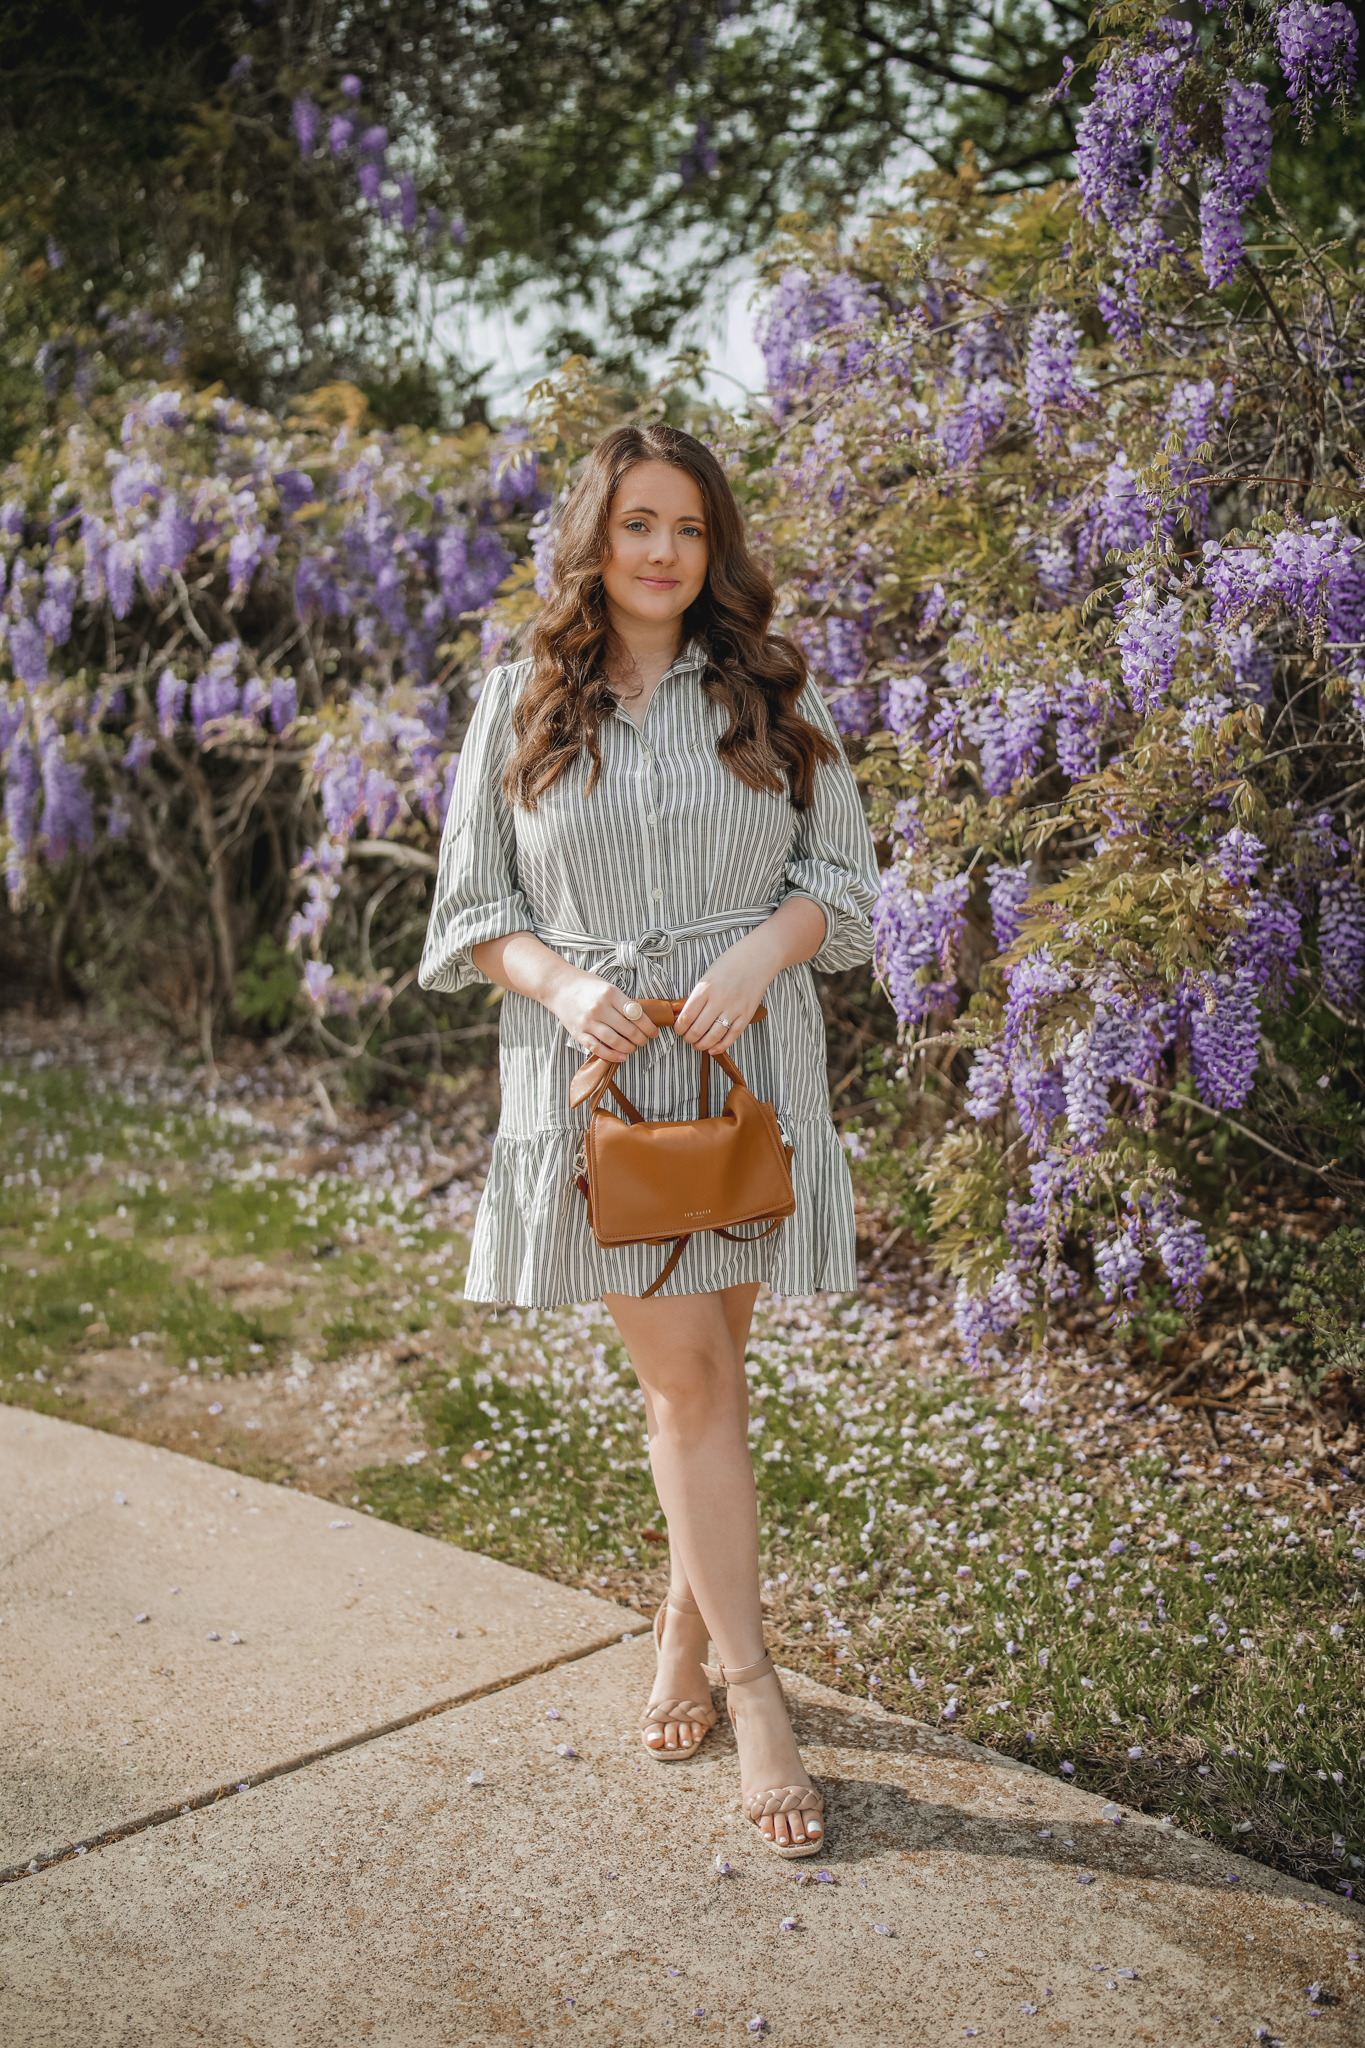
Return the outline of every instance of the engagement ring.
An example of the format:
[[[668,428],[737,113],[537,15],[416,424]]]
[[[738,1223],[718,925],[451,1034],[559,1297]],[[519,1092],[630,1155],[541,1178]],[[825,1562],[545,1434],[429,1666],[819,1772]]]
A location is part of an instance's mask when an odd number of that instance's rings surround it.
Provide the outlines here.
[[[642,1005],[636,1000],[632,999],[623,1004],[623,1012],[626,1018],[631,1021],[638,1021],[644,1013]]]
[[[731,1029],[731,1021],[726,1017],[723,1016],[718,1020],[721,1027],[726,1030]]]

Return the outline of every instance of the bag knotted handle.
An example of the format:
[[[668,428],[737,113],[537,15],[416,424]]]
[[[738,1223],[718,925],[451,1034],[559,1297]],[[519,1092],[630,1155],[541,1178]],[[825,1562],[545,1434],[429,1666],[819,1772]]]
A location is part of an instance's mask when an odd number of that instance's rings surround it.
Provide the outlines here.
[[[613,1077],[617,1068],[625,1062],[594,1054],[577,1070],[569,1085],[569,1106],[575,1110],[587,1101],[595,1111],[608,1088],[634,1123],[645,1120],[616,1086]],[[713,1058],[733,1082],[743,1083],[743,1078],[728,1054],[702,1052],[699,1117],[709,1115],[709,1061]],[[675,1029],[685,1001],[673,999],[641,999],[644,1012],[657,1026],[672,1025]],[[762,1021],[768,1014],[765,1005],[759,1004],[750,1022]]]

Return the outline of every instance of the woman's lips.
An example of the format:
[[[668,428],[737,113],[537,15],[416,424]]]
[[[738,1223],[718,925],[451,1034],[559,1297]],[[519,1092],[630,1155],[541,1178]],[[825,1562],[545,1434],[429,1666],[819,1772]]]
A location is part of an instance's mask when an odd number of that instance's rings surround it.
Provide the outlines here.
[[[663,589],[670,589],[678,587],[679,579],[672,579],[645,577],[640,577],[636,579],[647,587]]]

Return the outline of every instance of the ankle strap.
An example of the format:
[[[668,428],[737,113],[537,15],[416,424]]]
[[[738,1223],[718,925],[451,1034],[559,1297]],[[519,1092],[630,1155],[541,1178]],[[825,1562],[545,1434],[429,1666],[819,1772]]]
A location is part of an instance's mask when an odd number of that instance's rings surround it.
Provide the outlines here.
[[[720,1665],[722,1681],[726,1686],[753,1682],[773,1672],[774,1668],[770,1655],[766,1650],[760,1659],[744,1667],[732,1669]]]
[[[691,1600],[682,1601],[674,1597],[669,1593],[666,1597],[665,1604],[674,1610],[696,1616],[701,1616],[701,1611],[697,1603]]]

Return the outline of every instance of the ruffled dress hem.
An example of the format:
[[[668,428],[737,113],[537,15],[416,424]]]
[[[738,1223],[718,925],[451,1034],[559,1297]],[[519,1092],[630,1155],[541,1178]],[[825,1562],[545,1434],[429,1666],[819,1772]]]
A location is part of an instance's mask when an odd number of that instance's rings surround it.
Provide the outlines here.
[[[476,1216],[463,1296],[468,1301],[547,1307],[597,1300],[610,1291],[640,1298],[666,1262],[670,1247],[639,1245],[609,1249],[599,1246],[590,1229],[585,1200],[573,1181],[573,1164],[581,1133],[563,1127],[527,1138],[501,1134],[495,1139],[489,1174]],[[766,1283],[775,1295],[851,1292],[857,1281],[852,1193],[846,1155],[828,1117],[787,1126],[797,1210],[774,1234],[750,1244],[736,1243],[709,1232],[694,1235],[658,1298],[711,1292],[748,1282]]]

